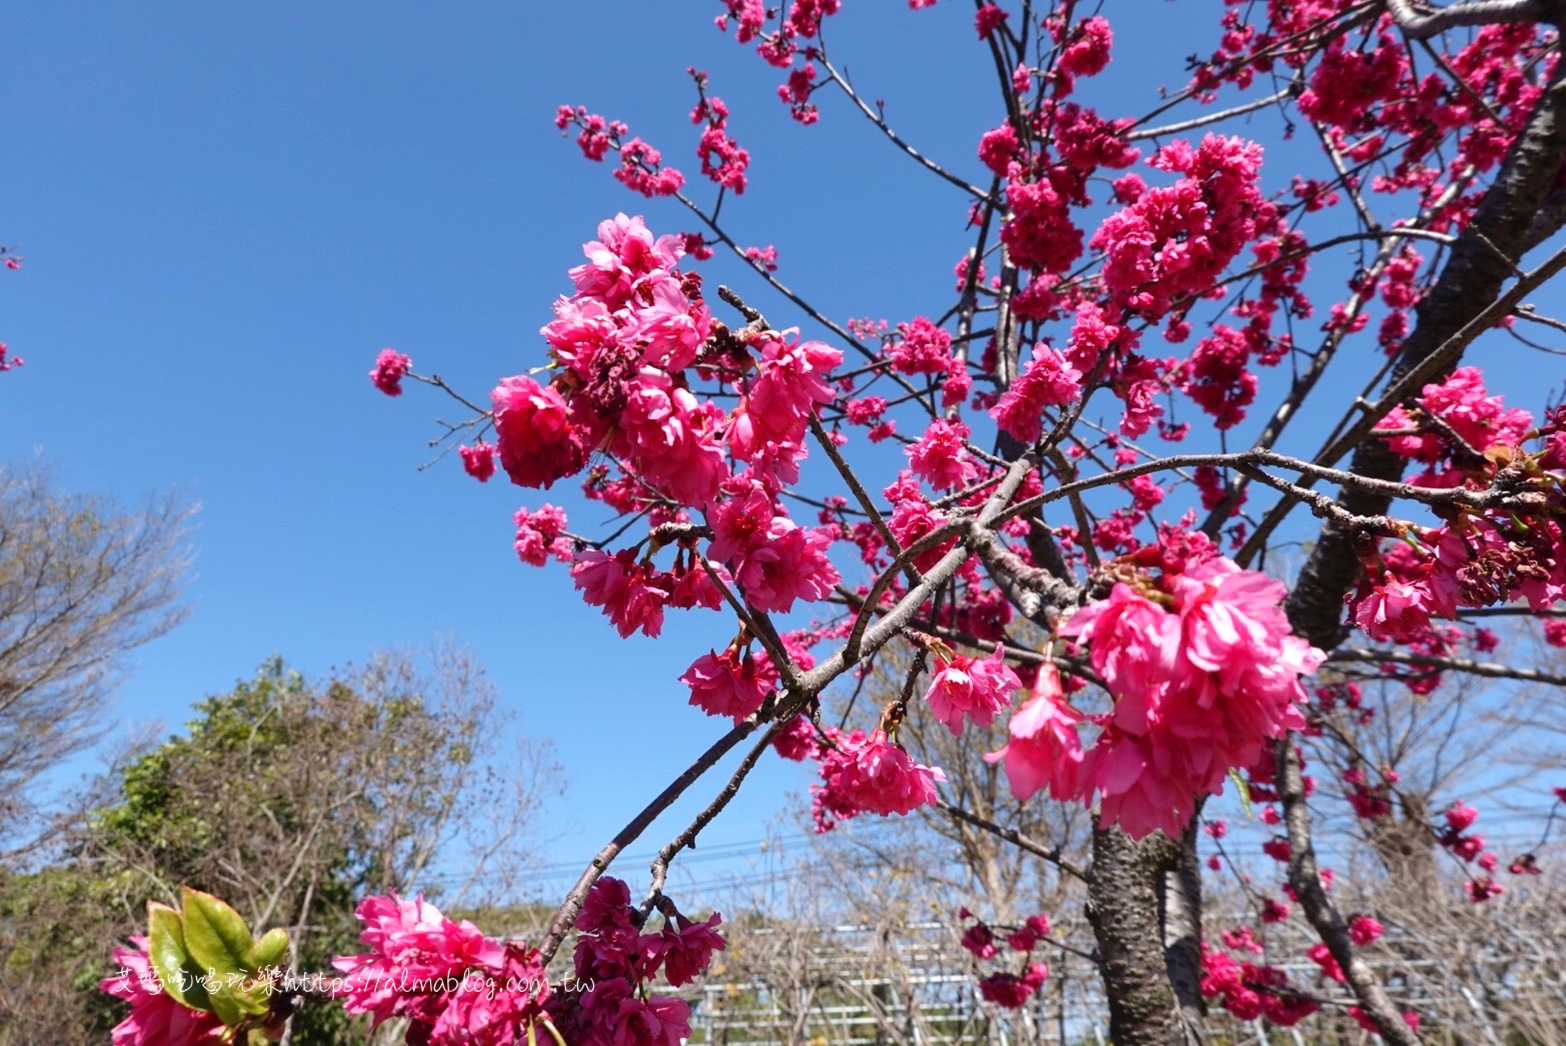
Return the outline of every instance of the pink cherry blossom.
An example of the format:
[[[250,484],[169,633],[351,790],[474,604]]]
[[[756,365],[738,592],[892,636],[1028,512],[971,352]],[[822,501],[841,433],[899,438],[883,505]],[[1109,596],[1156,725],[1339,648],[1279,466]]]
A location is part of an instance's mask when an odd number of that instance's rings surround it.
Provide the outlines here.
[[[999,711],[1010,706],[1012,692],[1020,688],[1021,683],[1016,673],[1006,665],[1004,647],[998,644],[989,658],[982,659],[958,655],[938,669],[925,696],[936,719],[945,724],[954,736],[960,735],[964,718],[971,719],[977,727],[988,728]]]
[[[737,723],[758,710],[776,682],[776,674],[766,660],[759,660],[747,652],[742,656],[732,646],[720,654],[708,653],[697,659],[679,679],[691,689],[690,704],[698,706],[709,715],[732,717]]]
[[[907,323],[899,324],[897,329],[901,337],[892,341],[884,351],[896,372],[912,375],[920,374],[935,375],[946,373],[951,361],[951,334],[921,315]]]
[[[913,472],[937,490],[948,490],[966,485],[980,473],[964,446],[969,430],[965,424],[937,419],[931,422],[921,439],[906,448]]]
[[[1219,792],[1230,768],[1254,765],[1267,740],[1306,725],[1296,703],[1306,699],[1298,677],[1314,672],[1325,656],[1292,634],[1279,604],[1284,591],[1282,584],[1211,554],[1161,578],[1161,598],[1171,605],[1168,609],[1123,583],[1115,586],[1109,598],[1078,611],[1059,631],[1089,642],[1091,660],[1116,701],[1108,724],[1084,759],[1081,780],[1083,793],[1099,792],[1104,820],[1116,820],[1133,836],[1158,828],[1177,835],[1199,796]]]
[[[889,740],[885,732],[879,729],[860,742],[847,737],[840,740],[840,749],[829,753],[820,771],[828,789],[849,807],[885,816],[894,813],[905,815],[919,806],[936,802],[935,784],[946,780],[943,770],[917,764],[900,746]]]
[[[1083,753],[1077,725],[1084,717],[1067,703],[1054,664],[1046,664],[1041,667],[1035,693],[1011,719],[1008,729],[1010,740],[1000,751],[984,756],[987,762],[1003,761],[1012,795],[1021,800],[1026,800],[1045,787],[1057,800],[1075,798]]]
[[[463,445],[459,447],[459,453],[465,472],[480,482],[486,482],[494,473],[496,468],[494,460],[495,446],[485,441],[481,440],[472,446]]]
[[[145,935],[129,937],[130,948],[116,947],[111,954],[119,972],[98,982],[100,989],[130,1004],[131,1013],[112,1030],[112,1046],[206,1046],[224,1041],[228,1030],[216,1015],[186,1007],[166,992],[150,962]]]
[[[1058,351],[1041,342],[1036,346],[1026,369],[1000,398],[989,413],[1004,431],[1025,443],[1032,443],[1040,437],[1042,411],[1047,408],[1064,406],[1075,401],[1082,393],[1082,373]]]
[[[522,561],[533,566],[543,566],[551,557],[561,562],[570,562],[575,555],[574,541],[564,533],[567,522],[565,512],[557,507],[547,504],[532,512],[524,507],[518,510],[514,517],[516,528],[515,550]]]
[[[354,911],[365,927],[359,939],[371,950],[357,955],[335,958],[332,965],[344,974],[337,992],[349,1013],[371,1013],[375,1025],[393,1017],[406,1017],[427,1036],[473,967],[497,966],[504,960],[504,946],[485,937],[471,922],[454,922],[420,897],[410,900],[391,895],[366,897]]]
[[[375,387],[388,396],[397,396],[402,394],[401,381],[411,367],[411,360],[409,356],[397,352],[393,349],[387,348],[381,351],[377,358],[375,368],[369,373]],[[13,360],[13,364],[20,364],[21,360]]]
[[[571,569],[572,579],[588,604],[602,607],[623,638],[638,630],[650,637],[657,637],[661,631],[664,605],[670,594],[665,575],[658,575],[636,560],[633,550],[625,550],[612,556],[592,549],[580,553]]]
[[[578,294],[602,300],[611,310],[621,308],[629,298],[634,284],[642,277],[656,270],[668,271],[677,264],[684,250],[681,238],[673,235],[654,237],[640,216],[630,217],[620,213],[598,225],[598,239],[584,244],[583,252],[589,261],[569,270],[568,274],[573,281]]]
[[[980,994],[986,1000],[1008,1009],[1021,1009],[1042,985],[1048,974],[1047,964],[1037,962],[1030,964],[1022,976],[1001,972],[992,974],[979,981]]]
[[[653,940],[657,959],[662,963],[663,975],[670,985],[677,987],[692,983],[710,964],[714,952],[724,950],[727,944],[715,928],[722,923],[721,915],[715,912],[705,921],[698,924],[678,914],[666,921],[661,934],[651,938],[643,937],[644,941]]]
[[[506,377],[491,393],[501,462],[512,482],[525,487],[548,488],[557,480],[581,470],[589,452],[571,423],[566,403],[553,387],[542,387],[529,376]]]
[[[1366,915],[1360,915],[1353,918],[1350,923],[1350,934],[1352,941],[1356,946],[1363,947],[1368,945],[1380,937],[1384,931],[1384,926],[1373,917]]]

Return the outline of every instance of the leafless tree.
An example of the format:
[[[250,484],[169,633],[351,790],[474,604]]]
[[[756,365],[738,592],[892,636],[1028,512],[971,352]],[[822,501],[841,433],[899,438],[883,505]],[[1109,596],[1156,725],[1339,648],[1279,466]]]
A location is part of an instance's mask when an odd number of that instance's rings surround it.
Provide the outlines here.
[[[104,711],[127,652],[165,633],[185,616],[178,599],[189,562],[188,527],[193,508],[173,495],[152,497],[141,508],[125,509],[109,499],[62,493],[47,466],[32,463],[0,465],[0,859],[18,859],[39,842],[46,805],[36,791],[41,776],[98,737]]]

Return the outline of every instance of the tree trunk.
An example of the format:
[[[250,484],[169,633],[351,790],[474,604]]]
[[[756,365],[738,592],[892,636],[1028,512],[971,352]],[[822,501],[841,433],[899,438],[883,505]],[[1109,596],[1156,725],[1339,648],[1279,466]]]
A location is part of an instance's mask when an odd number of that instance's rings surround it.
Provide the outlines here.
[[[1110,1035],[1116,1046],[1181,1046],[1200,1041],[1197,1025],[1202,1007],[1199,990],[1200,890],[1196,866],[1184,860],[1187,851],[1194,857],[1194,835],[1188,830],[1189,848],[1159,832],[1137,842],[1116,826],[1094,832],[1094,859],[1089,875],[1088,918],[1094,930],[1110,1012]]]

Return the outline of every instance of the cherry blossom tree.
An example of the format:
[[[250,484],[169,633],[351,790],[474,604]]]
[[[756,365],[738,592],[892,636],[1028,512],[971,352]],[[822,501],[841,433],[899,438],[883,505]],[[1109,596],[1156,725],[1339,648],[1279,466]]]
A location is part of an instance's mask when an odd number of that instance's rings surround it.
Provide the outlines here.
[[[1117,4],[980,2],[876,17],[962,19],[947,37],[993,85],[992,115],[970,158],[935,159],[901,136],[825,41],[841,0],[722,0],[717,27],[760,57],[795,120],[855,119],[955,194],[952,290],[916,315],[839,321],[810,301],[815,275],[736,231],[767,216],[736,211],[750,171],[741,115],[693,68],[695,171],[666,162],[683,143],[646,141],[620,120],[566,104],[555,123],[641,201],[602,223],[564,276],[536,359],[499,376],[486,405],[385,349],[371,377],[390,396],[416,381],[448,393],[472,413],[444,431],[469,475],[542,492],[514,514],[520,560],[568,569],[571,586],[622,635],[658,636],[669,611],[705,615],[714,637],[666,692],[721,720],[707,748],[592,859],[539,942],[500,941],[410,898],[370,897],[361,908],[367,952],[340,960],[349,1010],[410,1020],[409,1042],[679,1042],[688,1010],[676,995],[723,946],[718,915],[693,919],[665,894],[666,870],[771,753],[813,764],[817,824],[935,809],[1055,865],[1061,853],[942,796],[952,770],[919,762],[899,740],[908,721],[957,734],[1005,721],[1008,741],[991,755],[1018,801],[1076,804],[1095,814],[1090,860],[1079,866],[1116,1044],[1195,1041],[1208,1004],[1287,1026],[1333,1004],[1390,1042],[1413,1043],[1442,1016],[1402,1004],[1362,956],[1381,930],[1335,899],[1313,825],[1334,796],[1358,821],[1396,816],[1410,844],[1462,871],[1461,905],[1482,905],[1540,868],[1534,853],[1504,869],[1474,830],[1476,807],[1403,801],[1396,767],[1362,758],[1341,714],[1375,715],[1368,678],[1421,693],[1458,674],[1560,685],[1553,672],[1489,661],[1497,637],[1476,614],[1537,618],[1549,643],[1566,643],[1555,609],[1566,594],[1566,407],[1491,387],[1480,347],[1508,339],[1551,350],[1565,324],[1531,302],[1566,263],[1557,235],[1566,219],[1566,86],[1558,59],[1561,5],[1547,0],[1276,0],[1180,5],[1212,23],[1211,48],[1190,60],[1187,84],[1132,111],[1100,111],[1094,83],[1144,80],[1114,62]],[[1201,820],[1226,791],[1278,830],[1266,844],[1334,994],[1291,982],[1277,965],[1238,959],[1203,933],[1203,862]],[[746,754],[695,820],[664,845],[640,896],[604,872],[656,817],[737,748]],[[1005,941],[1016,961],[987,980],[986,998],[1022,1006],[1047,977],[1045,922],[989,928],[973,938]],[[889,700],[838,725],[816,715],[823,694],[866,676],[884,655],[907,667]],[[604,534],[572,531],[566,507],[541,498],[568,484],[618,517]],[[702,264],[721,250],[738,258],[769,292],[765,300],[704,281]],[[1536,775],[1517,784],[1550,817],[1566,791]],[[571,992],[546,974],[575,929]],[[1337,781],[1319,780],[1306,754],[1335,744]],[[266,1031],[274,1014],[246,995],[245,1027]],[[1257,128],[1291,144],[1272,162]],[[160,909],[166,972],[175,919]],[[1278,915],[1258,900],[1257,927]]]

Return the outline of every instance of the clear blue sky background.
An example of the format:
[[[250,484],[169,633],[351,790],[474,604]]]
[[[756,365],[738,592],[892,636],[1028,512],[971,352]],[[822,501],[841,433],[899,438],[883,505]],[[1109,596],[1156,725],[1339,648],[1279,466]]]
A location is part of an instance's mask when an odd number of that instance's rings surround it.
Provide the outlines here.
[[[538,330],[597,222],[619,210],[645,214],[657,232],[696,227],[674,204],[632,197],[552,127],[555,106],[569,101],[626,121],[697,180],[687,64],[708,69],[754,162],[751,189],[724,212],[741,242],[777,244],[784,277],[836,318],[937,313],[949,298],[952,265],[962,250],[962,200],[879,141],[859,116],[830,103],[818,128],[796,126],[773,95],[779,74],[710,26],[718,5],[608,1],[590,5],[475,2],[440,8],[414,2],[78,4],[15,0],[0,15],[7,53],[0,116],[7,140],[0,241],[21,247],[25,269],[0,275],[0,334],[29,364],[0,379],[0,455],[47,457],[69,488],[134,499],[151,490],[179,489],[201,504],[190,623],[138,653],[116,711],[127,722],[183,722],[191,701],[229,686],[274,652],[313,674],[386,645],[419,644],[448,631],[475,648],[527,731],[552,738],[570,774],[569,799],[549,809],[545,831],[560,838],[541,863],[581,862],[721,729],[692,708],[675,676],[730,626],[673,616],[662,641],[620,640],[603,617],[574,597],[564,568],[526,569],[510,553],[512,510],[544,499],[498,481],[479,487],[452,460],[419,475],[434,417],[457,413],[421,388],[395,402],[373,391],[365,374],[380,347],[395,346],[473,395],[544,360]],[[858,4],[829,24],[834,51],[910,140],[977,180],[976,136],[996,122],[987,52],[973,39],[971,6],[949,2],[920,13],[886,1]],[[1106,110],[1146,110],[1160,84],[1181,85],[1185,55],[1208,46],[1220,6],[1136,0],[1116,25],[1117,90]],[[703,842],[736,844],[757,838],[805,773],[770,760]],[[729,261],[707,267],[708,281],[731,281],[783,326],[800,319]],[[557,491],[578,529],[591,532],[603,513]],[[666,820],[648,841],[660,844],[675,828]]]

